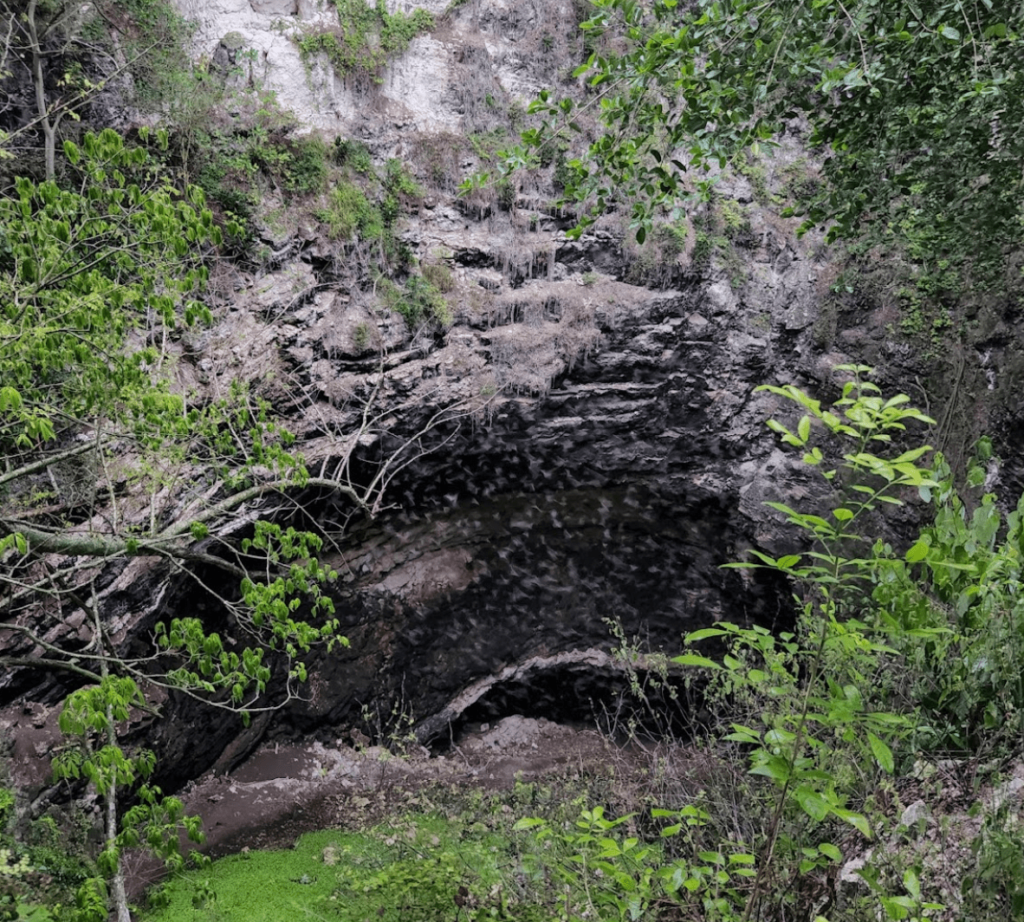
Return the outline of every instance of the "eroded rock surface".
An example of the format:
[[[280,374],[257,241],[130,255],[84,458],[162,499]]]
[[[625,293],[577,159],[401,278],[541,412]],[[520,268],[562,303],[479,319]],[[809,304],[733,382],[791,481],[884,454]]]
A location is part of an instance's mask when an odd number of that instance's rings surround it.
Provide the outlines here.
[[[778,402],[753,390],[759,383],[793,381],[828,391],[833,364],[858,360],[882,366],[882,384],[935,386],[951,431],[975,432],[996,419],[1015,427],[1012,317],[990,318],[973,343],[922,364],[893,331],[890,308],[841,309],[826,297],[837,276],[819,236],[795,237],[795,224],[757,206],[750,181],[735,177],[722,190],[745,208],[750,223],[728,259],[694,260],[692,234],[681,254],[640,271],[620,217],[609,216],[578,241],[565,237],[570,220],[524,193],[504,211],[433,193],[403,226],[403,240],[421,260],[440,260],[453,274],[452,327],[411,329],[344,273],[354,254],[307,221],[258,228],[268,253],[258,266],[221,266],[213,287],[220,297],[217,325],[180,343],[182,385],[216,395],[240,377],[288,416],[311,470],[328,476],[352,450],[356,476],[371,476],[377,461],[426,429],[390,482],[387,508],[364,520],[334,497],[312,491],[298,499],[306,514],[332,536],[338,616],[352,646],[315,663],[306,701],[243,729],[238,721],[171,697],[163,722],[137,724],[134,736],[156,745],[163,786],[174,789],[210,769],[230,770],[266,741],[331,740],[358,723],[386,733],[389,720],[413,726],[424,742],[443,742],[467,723],[518,713],[533,718],[589,719],[629,684],[610,652],[623,643],[674,653],[683,633],[720,619],[780,626],[790,618],[788,587],[757,571],[720,570],[752,546],[774,554],[793,548],[793,536],[762,502],[781,499],[797,507],[812,502],[818,487],[763,426]],[[332,7],[307,0],[216,0],[201,7],[182,0],[182,10],[200,19],[199,51],[264,83],[306,126],[368,139],[375,155],[413,158],[425,140],[467,128],[492,92],[523,95],[558,78],[572,57],[575,24],[570,3],[469,2],[457,8],[387,68],[382,83],[369,86],[302,63],[291,33],[337,21]],[[219,618],[195,584],[134,560],[102,583],[103,601],[125,648],[141,649],[154,623],[181,610]],[[52,708],[64,689],[19,672],[2,678],[3,725],[24,738],[24,760],[49,758],[53,718],[24,710],[26,697]],[[34,793],[46,787],[43,771],[25,768]],[[370,400],[378,423],[370,435],[360,424]],[[231,526],[239,536],[259,510],[253,508]],[[799,155],[790,145],[779,152],[778,171]],[[75,623],[54,629],[73,637]]]
[[[556,65],[569,66],[563,47],[572,39],[576,18],[572,0],[493,0],[456,6],[445,0],[388,0],[390,12],[424,9],[436,16],[436,29],[413,40],[408,52],[394,59],[378,79],[336,73],[326,61],[303,61],[297,41],[312,30],[335,28],[339,22],[333,3],[314,0],[174,0],[180,11],[199,26],[195,41],[197,54],[215,60],[240,40],[246,53],[234,56],[225,72],[238,82],[255,81],[274,94],[282,107],[295,114],[304,126],[396,144],[408,133],[460,131],[475,108],[485,106],[488,93],[529,96],[552,81]]]

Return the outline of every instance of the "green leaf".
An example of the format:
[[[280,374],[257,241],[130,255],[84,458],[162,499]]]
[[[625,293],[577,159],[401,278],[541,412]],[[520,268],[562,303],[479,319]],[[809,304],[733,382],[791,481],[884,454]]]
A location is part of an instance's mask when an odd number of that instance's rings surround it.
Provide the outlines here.
[[[872,832],[867,820],[862,814],[843,808],[833,806],[831,812],[844,821],[853,826],[867,838],[872,838]]]
[[[726,635],[728,631],[718,628],[705,628],[687,634],[684,638],[684,642],[688,644],[702,640],[707,639],[720,637]]]
[[[766,760],[757,763],[750,770],[751,774],[759,775],[770,778],[780,783],[786,782],[790,777],[792,773],[792,769],[788,761],[780,756],[772,756]]]
[[[876,761],[881,768],[887,773],[891,774],[894,769],[894,758],[891,749],[880,738],[869,732],[868,735],[869,745]]]
[[[706,657],[695,654],[685,653],[672,658],[673,663],[685,666],[700,667],[718,670],[722,668],[720,664]]]
[[[929,544],[926,540],[921,539],[908,549],[905,556],[905,560],[909,563],[916,563],[925,559],[928,555],[930,548]]]
[[[913,869],[908,869],[903,876],[903,885],[914,901],[921,902],[921,891],[919,878]]]
[[[753,745],[760,745],[761,741],[760,736],[751,731],[737,730],[722,737],[723,740],[743,743]]]
[[[818,846],[818,850],[824,855],[834,862],[838,862],[842,860],[842,853],[836,846],[829,843],[823,843]]]

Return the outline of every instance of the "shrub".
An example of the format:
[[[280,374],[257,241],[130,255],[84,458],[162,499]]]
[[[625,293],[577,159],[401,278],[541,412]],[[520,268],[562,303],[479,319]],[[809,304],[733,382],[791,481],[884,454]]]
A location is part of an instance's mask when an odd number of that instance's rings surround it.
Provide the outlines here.
[[[347,166],[357,173],[364,174],[369,174],[373,172],[373,163],[371,155],[366,145],[361,141],[336,137],[334,141],[333,156],[334,162],[339,166]]]
[[[411,275],[402,286],[387,279],[381,279],[377,289],[381,299],[388,309],[396,311],[403,316],[412,329],[426,322],[431,322],[443,327],[449,327],[452,322],[451,308],[441,293],[426,279],[421,275]]]
[[[362,190],[351,182],[341,181],[330,190],[327,207],[321,209],[316,212],[316,218],[327,225],[329,238],[336,240],[350,240],[357,234],[364,239],[380,237],[384,230],[384,224],[380,209],[373,205]]]
[[[701,802],[651,811],[666,846],[658,849],[618,830],[633,817],[609,819],[596,809],[583,811],[575,829],[555,829],[531,819],[520,826],[539,829],[571,857],[558,865],[566,899],[587,899],[594,918],[641,919],[649,905],[677,906],[672,917],[714,919],[723,922],[816,917],[813,878],[834,875],[851,828],[870,839],[882,820],[863,809],[880,776],[895,772],[916,722],[911,707],[893,710],[891,699],[875,695],[878,678],[891,667],[893,630],[872,618],[871,588],[900,570],[904,560],[868,535],[873,514],[884,505],[898,505],[907,489],[934,490],[941,486],[919,462],[930,450],[926,445],[906,451],[889,445],[913,421],[933,423],[902,395],[886,400],[864,376],[870,370],[850,365],[841,370],[853,376],[830,409],[792,385],[761,388],[800,406],[805,414],[794,427],[769,419],[784,443],[802,451],[805,464],[821,473],[829,495],[822,509],[803,511],[775,502],[768,503],[806,535],[808,551],[775,558],[753,550],[754,561],[730,566],[767,568],[792,578],[799,587],[797,628],[774,637],[767,629],[722,623],[688,635],[689,650],[674,661],[683,668],[703,670],[709,699],[729,712],[722,747],[744,747],[752,783],[742,817],[729,817],[718,828],[734,830],[709,843],[702,831],[715,823],[710,805]],[[902,890],[894,896],[868,866],[861,875],[889,919],[924,918],[927,911],[942,907],[927,901],[918,873],[911,867],[902,876]],[[720,662],[693,651],[692,645],[709,639],[725,645]],[[841,444],[842,466],[829,470],[823,446]],[[905,553],[911,564],[925,558],[923,538]]]
[[[323,140],[315,136],[311,136],[293,142],[289,163],[284,166],[286,188],[290,191],[301,194],[311,194],[323,191],[327,177],[327,150]]]
[[[454,275],[449,267],[443,263],[435,262],[424,262],[421,267],[421,272],[425,280],[438,291],[446,294],[453,290],[455,283]]]

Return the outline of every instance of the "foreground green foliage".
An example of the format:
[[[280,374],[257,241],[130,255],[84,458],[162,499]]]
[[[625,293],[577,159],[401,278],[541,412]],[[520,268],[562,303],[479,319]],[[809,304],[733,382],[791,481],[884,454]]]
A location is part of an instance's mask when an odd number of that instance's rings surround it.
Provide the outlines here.
[[[714,659],[693,651],[676,658],[677,664],[706,672],[706,696],[729,717],[718,746],[723,761],[745,752],[751,780],[725,797],[743,805],[729,810],[703,794],[681,809],[662,804],[651,812],[664,844],[660,849],[619,829],[641,824],[641,817],[607,818],[599,808],[583,812],[576,830],[566,831],[539,819],[519,823],[569,847],[574,855],[560,869],[567,886],[560,918],[628,919],[678,917],[729,922],[809,918],[842,920],[1006,917],[1020,919],[1024,909],[1015,875],[1023,838],[1004,806],[977,803],[971,812],[987,816],[980,832],[966,832],[972,858],[957,864],[959,892],[949,884],[944,859],[901,839],[896,819],[881,806],[886,776],[903,776],[950,750],[965,759],[1020,755],[1020,671],[1009,666],[1019,648],[1020,511],[1002,524],[992,496],[984,496],[969,514],[940,456],[931,470],[920,465],[931,449],[898,447],[908,422],[932,423],[901,394],[886,400],[860,367],[848,367],[841,397],[829,408],[793,385],[763,388],[805,411],[795,426],[771,419],[769,426],[821,473],[827,492],[814,512],[770,503],[806,536],[806,551],[776,558],[754,551],[756,562],[734,566],[765,568],[790,575],[799,589],[796,630],[775,636],[762,628],[723,624],[691,633],[686,643],[724,642],[725,655]],[[884,506],[900,506],[911,497],[934,505],[935,521],[902,553],[870,537],[871,523]],[[873,855],[857,873],[867,893],[850,885],[841,895],[836,880],[839,865],[871,847]],[[980,466],[970,476],[976,486],[984,479]],[[828,465],[838,446],[841,464]]]
[[[454,817],[418,813],[403,816],[364,832],[325,831],[301,837],[291,851],[251,852],[217,861],[210,868],[180,876],[157,895],[155,901],[163,905],[144,914],[150,922],[193,921],[199,911],[203,918],[255,922],[274,922],[308,913],[313,917],[361,922],[365,919],[402,920],[490,919],[511,898],[502,889],[508,887],[516,864],[515,845],[506,834],[489,830],[488,825]],[[260,899],[253,899],[253,881],[261,880]]]
[[[212,538],[241,504],[315,482],[291,448],[293,437],[262,400],[238,383],[221,399],[203,401],[175,386],[173,353],[181,332],[211,318],[202,298],[207,275],[204,250],[221,238],[201,190],[177,191],[146,146],[130,146],[110,130],[64,146],[75,188],[18,179],[15,196],[0,201],[0,441],[5,457],[0,483],[0,611],[11,636],[0,665],[55,670],[81,686],[68,697],[59,723],[69,742],[54,766],[59,777],[88,781],[104,802],[104,847],[97,864],[99,875],[78,890],[81,901],[106,903],[105,877],[120,918],[127,918],[121,861],[122,849],[142,845],[173,865],[178,861],[179,832],[199,840],[198,822],[184,816],[180,802],[145,783],[155,764],[151,752],[124,750],[117,733],[135,712],[157,712],[149,702],[153,688],[194,696],[242,715],[292,699],[306,674],[302,659],[314,645],[340,643],[325,586],[334,575],[318,563],[321,537],[257,518],[246,537],[213,555],[197,545]],[[111,638],[111,617],[97,587],[108,565],[125,566],[138,556],[160,558],[178,565],[199,560],[230,575],[238,589],[218,596],[223,610],[245,642],[222,636],[197,617],[182,615],[155,626],[155,649],[124,653]],[[77,611],[86,639],[54,636],[53,628]],[[275,703],[260,701],[276,672],[282,695]],[[323,487],[358,496],[352,487],[322,477]],[[130,811],[119,810],[118,799],[131,791],[136,801]],[[204,501],[172,499],[199,490]],[[166,135],[158,134],[155,148],[166,149]]]
[[[210,315],[197,297],[207,276],[198,248],[221,239],[200,192],[182,198],[155,168],[144,147],[129,148],[110,130],[85,137],[82,147],[66,143],[69,164],[78,168],[87,194],[62,188],[52,181],[37,184],[19,178],[14,197],[0,199],[0,227],[3,233],[0,292],[5,308],[0,316],[0,443],[10,452],[27,451],[40,441],[52,441],[99,410],[109,423],[144,426],[155,422],[174,400],[152,381],[148,368],[160,360],[158,348],[125,349],[130,335],[173,329],[180,320],[188,326]]]

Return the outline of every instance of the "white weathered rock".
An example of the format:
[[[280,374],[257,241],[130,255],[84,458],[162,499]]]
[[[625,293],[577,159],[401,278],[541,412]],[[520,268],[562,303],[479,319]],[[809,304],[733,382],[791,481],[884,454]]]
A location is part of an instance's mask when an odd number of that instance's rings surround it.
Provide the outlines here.
[[[298,0],[250,0],[251,6],[254,12],[258,14],[270,16],[291,16],[296,14],[298,10]]]
[[[868,863],[871,859],[874,850],[870,849],[862,855],[856,856],[845,863],[840,870],[839,879],[841,883],[845,883],[863,885],[866,883],[860,872]]]
[[[424,9],[434,14],[439,22],[433,33],[415,38],[406,52],[389,63],[377,83],[338,76],[326,61],[303,62],[296,41],[307,30],[338,25],[334,4],[311,0],[173,0],[178,9],[197,24],[194,51],[196,57],[211,57],[226,34],[238,33],[251,53],[244,66],[243,85],[255,85],[274,93],[278,103],[307,128],[399,142],[395,129],[432,133],[461,131],[478,95],[482,101],[488,94],[488,86],[525,100],[551,81],[553,55],[537,53],[543,37],[563,32],[574,22],[568,0],[553,2],[510,0],[465,5],[454,14],[444,17],[448,0],[388,0],[390,12]]]
[[[900,819],[900,826],[910,829],[917,827],[919,823],[927,822],[931,815],[931,811],[927,804],[922,800],[917,800],[906,808],[903,812]]]

